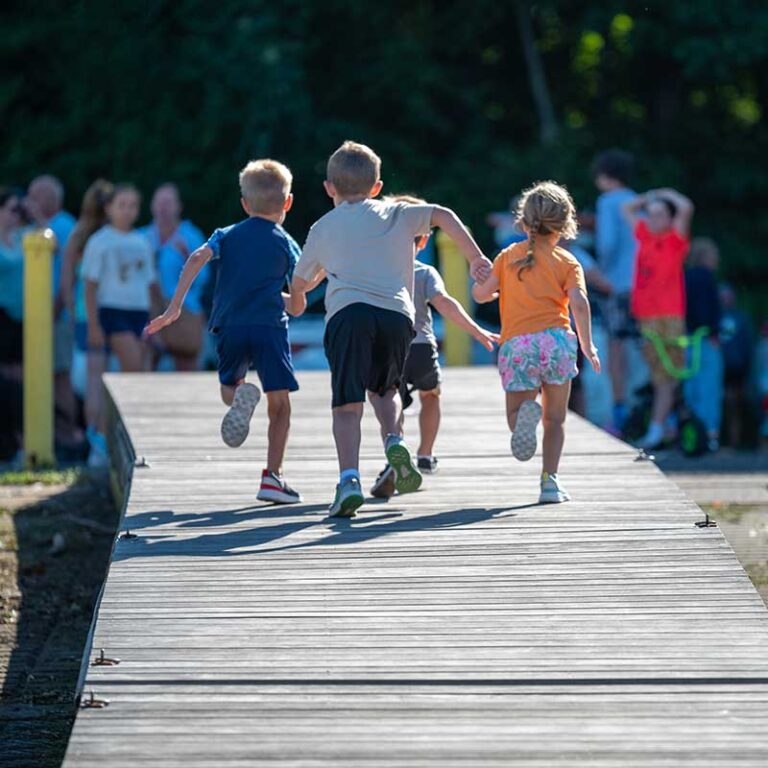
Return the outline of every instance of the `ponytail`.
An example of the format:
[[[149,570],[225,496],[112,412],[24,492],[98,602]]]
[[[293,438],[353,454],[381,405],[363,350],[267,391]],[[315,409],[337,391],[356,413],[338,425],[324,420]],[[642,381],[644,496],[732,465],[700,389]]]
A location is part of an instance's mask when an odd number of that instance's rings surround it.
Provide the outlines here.
[[[533,268],[534,262],[534,258],[535,236],[539,229],[540,225],[538,221],[529,229],[528,246],[526,256],[514,263],[518,266],[517,274],[518,280],[522,281],[522,277],[524,270]]]

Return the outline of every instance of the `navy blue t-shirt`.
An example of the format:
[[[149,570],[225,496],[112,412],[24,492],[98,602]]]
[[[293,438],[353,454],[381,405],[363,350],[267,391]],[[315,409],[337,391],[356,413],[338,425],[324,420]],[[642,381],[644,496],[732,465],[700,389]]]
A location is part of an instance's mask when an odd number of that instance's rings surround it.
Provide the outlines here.
[[[287,325],[288,319],[281,293],[292,276],[301,251],[297,243],[280,225],[260,217],[250,217],[240,223],[216,230],[207,242],[213,253],[212,259],[217,260],[217,274],[210,323],[211,330],[236,325],[257,325],[276,326]]]

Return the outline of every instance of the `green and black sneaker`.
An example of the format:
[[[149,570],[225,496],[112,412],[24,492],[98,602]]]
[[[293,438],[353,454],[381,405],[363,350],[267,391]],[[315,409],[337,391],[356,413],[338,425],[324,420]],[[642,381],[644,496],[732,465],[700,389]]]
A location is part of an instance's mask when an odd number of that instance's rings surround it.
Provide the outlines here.
[[[422,476],[402,438],[391,433],[387,438],[385,444],[385,451],[387,460],[395,475],[395,487],[398,493],[403,494],[417,491],[422,485]]]

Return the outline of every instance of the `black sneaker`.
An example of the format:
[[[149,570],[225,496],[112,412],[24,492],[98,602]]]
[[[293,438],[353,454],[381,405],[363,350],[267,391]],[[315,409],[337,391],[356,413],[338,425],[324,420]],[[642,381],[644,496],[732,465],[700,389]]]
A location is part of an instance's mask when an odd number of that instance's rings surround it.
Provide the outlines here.
[[[391,498],[395,493],[395,473],[391,466],[387,464],[377,478],[371,489],[371,496],[378,498]]]
[[[422,472],[430,474],[437,472],[438,466],[438,460],[433,456],[429,457],[417,457],[417,463],[418,469]]]

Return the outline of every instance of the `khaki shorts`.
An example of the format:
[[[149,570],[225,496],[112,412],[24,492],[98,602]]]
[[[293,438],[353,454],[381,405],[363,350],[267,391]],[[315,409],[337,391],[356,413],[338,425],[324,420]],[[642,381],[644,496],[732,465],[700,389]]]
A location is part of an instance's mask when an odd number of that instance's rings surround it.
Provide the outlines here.
[[[674,368],[683,369],[685,362],[685,349],[675,342],[680,337],[685,335],[686,330],[683,318],[671,317],[661,317],[642,320],[639,324],[644,335],[648,331],[658,336],[663,341],[667,355]],[[653,343],[646,336],[643,347],[644,356],[650,369],[652,382],[657,385],[677,381],[666,369]]]

